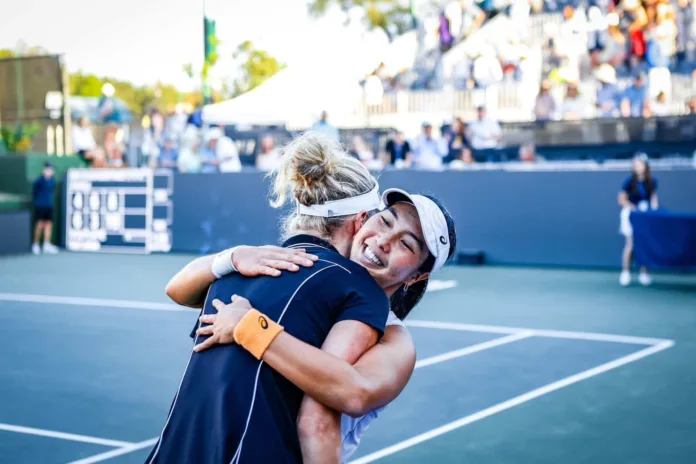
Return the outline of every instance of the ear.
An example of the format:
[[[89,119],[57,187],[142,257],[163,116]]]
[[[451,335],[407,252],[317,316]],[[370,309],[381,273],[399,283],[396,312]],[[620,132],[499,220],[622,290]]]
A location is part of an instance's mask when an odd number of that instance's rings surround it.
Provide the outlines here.
[[[407,285],[409,286],[421,281],[425,280],[430,277],[430,273],[422,273],[424,274],[419,274],[403,282]]]
[[[369,214],[365,211],[361,211],[360,213],[356,214],[352,221],[353,221],[354,233],[357,233],[363,226],[369,218]]]

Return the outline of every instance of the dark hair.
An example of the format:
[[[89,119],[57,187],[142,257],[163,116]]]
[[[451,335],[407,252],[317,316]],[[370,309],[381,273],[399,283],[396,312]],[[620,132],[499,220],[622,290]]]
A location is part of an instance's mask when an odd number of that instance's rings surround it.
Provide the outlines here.
[[[646,159],[641,158],[645,165],[644,181],[647,192],[648,198],[652,197],[655,190],[652,176],[649,163]],[[629,190],[632,195],[638,195],[638,176],[635,171],[635,169],[632,169],[631,180]]]
[[[403,320],[420,301],[424,295],[429,281],[426,279],[415,283],[407,287],[403,283],[400,287],[392,296],[390,300],[391,309],[400,320]],[[456,249],[456,229],[454,221],[450,214],[440,201],[429,195],[423,195],[435,203],[440,209],[444,215],[447,223],[448,232],[450,247],[447,260],[451,259]],[[435,257],[430,253],[419,269],[419,273],[427,273],[432,271],[435,263]]]

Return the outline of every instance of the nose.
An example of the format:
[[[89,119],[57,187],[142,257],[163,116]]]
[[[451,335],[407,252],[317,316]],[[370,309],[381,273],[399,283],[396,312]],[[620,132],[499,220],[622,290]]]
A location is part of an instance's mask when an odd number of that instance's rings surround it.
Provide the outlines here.
[[[377,237],[376,244],[380,249],[383,253],[388,253],[390,249],[390,245],[389,236],[386,234],[381,234]]]

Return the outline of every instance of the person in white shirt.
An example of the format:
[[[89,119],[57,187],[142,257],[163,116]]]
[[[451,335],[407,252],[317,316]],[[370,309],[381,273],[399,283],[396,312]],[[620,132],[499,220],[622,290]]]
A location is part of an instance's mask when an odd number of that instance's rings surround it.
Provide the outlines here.
[[[448,148],[447,141],[441,137],[433,137],[432,132],[432,125],[427,122],[423,124],[423,133],[416,139],[412,145],[413,155],[413,166],[420,169],[438,170],[443,168],[443,159],[448,155]]]
[[[232,139],[224,135],[223,131],[218,127],[213,127],[208,131],[207,140],[210,147],[214,149],[217,159],[220,172],[237,172],[241,171],[241,163],[236,145]]]
[[[478,119],[469,124],[471,146],[475,149],[489,149],[498,147],[502,133],[500,125],[498,122],[488,117],[485,108],[481,106],[477,108],[478,115]]]
[[[264,135],[261,140],[260,148],[255,161],[256,168],[262,171],[271,171],[280,163],[280,153],[275,149],[273,136],[269,135]]]
[[[96,167],[102,167],[105,163],[103,152],[97,149],[97,146],[91,128],[88,126],[89,122],[88,118],[82,117],[77,125],[73,126],[72,131],[72,142],[74,150],[81,158],[91,166]]]

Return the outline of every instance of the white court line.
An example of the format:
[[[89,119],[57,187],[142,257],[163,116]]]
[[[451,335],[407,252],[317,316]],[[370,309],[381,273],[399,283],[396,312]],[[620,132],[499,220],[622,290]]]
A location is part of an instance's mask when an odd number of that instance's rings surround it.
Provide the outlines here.
[[[674,341],[668,340],[628,355],[546,385],[480,411],[418,435],[353,461],[349,464],[363,464],[375,461],[449,432],[456,429],[488,417],[568,386],[606,372],[669,348],[674,345]]]
[[[533,332],[525,331],[480,343],[427,358],[417,361],[415,365],[415,369],[451,360],[460,357],[486,350],[495,347],[521,340],[533,336]]]
[[[597,333],[551,330],[520,328],[497,326],[445,322],[414,320],[409,320],[404,322],[407,326],[416,327],[465,331],[491,333],[512,334],[522,332],[530,332],[535,336],[554,338],[575,339],[621,343],[648,345],[656,345],[670,340],[662,339]]]
[[[570,331],[548,330],[459,323],[416,320],[410,320],[405,322],[407,326],[440,329],[503,334],[515,334],[521,332],[532,332],[534,336],[557,338],[576,339],[622,343],[653,345],[666,341],[665,339],[638,337],[609,334]],[[0,293],[0,301],[10,301],[85,306],[123,308],[146,310],[182,312],[190,312],[193,310],[171,303],[164,303],[128,300],[56,296],[29,294],[7,293]]]
[[[107,439],[96,437],[81,435],[67,433],[35,428],[19,426],[8,424],[0,423],[0,430],[5,431],[41,436],[59,439],[81,442],[94,444],[113,447],[119,447],[132,446],[133,442],[127,442]]]
[[[192,310],[175,304],[126,300],[74,297],[70,297],[28,294],[6,293],[0,293],[0,301],[9,301],[69,305],[102,307],[123,308],[162,311],[172,311],[191,312]]]
[[[102,453],[68,463],[69,464],[91,464],[103,461],[120,456],[145,448],[153,446],[157,442],[158,438],[156,437],[142,442],[136,443],[114,450]]]

